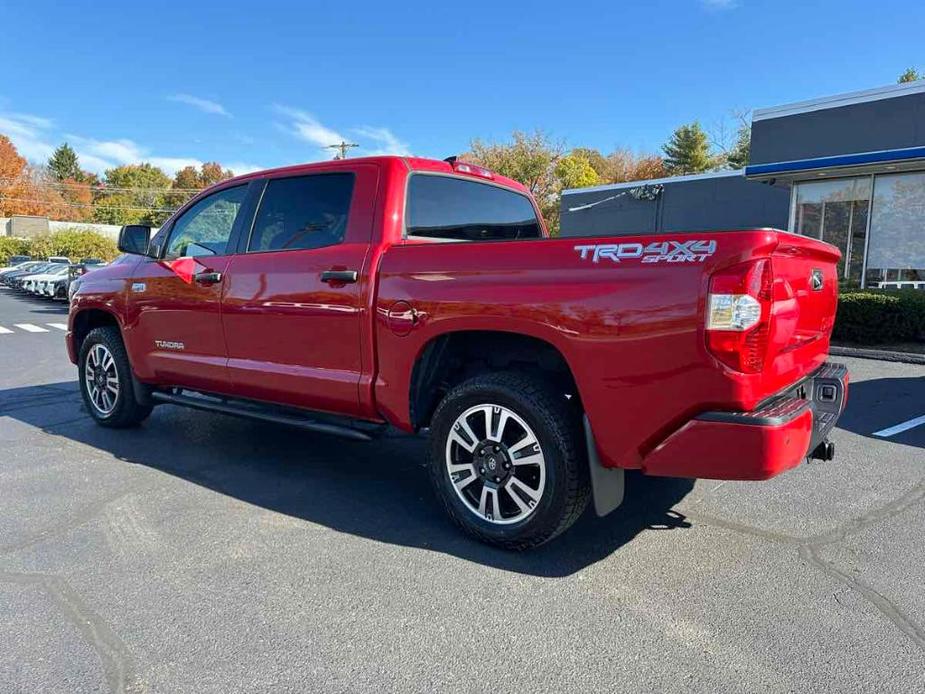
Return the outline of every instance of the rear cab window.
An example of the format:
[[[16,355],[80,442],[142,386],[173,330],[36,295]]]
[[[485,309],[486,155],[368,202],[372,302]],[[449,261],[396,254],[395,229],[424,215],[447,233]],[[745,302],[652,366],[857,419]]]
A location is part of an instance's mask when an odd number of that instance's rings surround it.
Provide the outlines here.
[[[528,196],[501,186],[451,176],[419,173],[412,173],[409,179],[406,208],[406,237],[410,239],[425,239],[433,241],[492,241],[542,238],[542,232],[535,208]]]

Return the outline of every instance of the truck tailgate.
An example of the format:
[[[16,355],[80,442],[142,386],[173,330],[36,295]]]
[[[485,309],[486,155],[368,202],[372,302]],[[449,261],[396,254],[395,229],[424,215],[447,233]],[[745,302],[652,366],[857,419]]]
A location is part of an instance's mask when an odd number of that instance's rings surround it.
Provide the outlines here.
[[[836,314],[838,291],[837,263],[841,254],[835,247],[804,236],[778,232],[779,242],[771,257],[774,284],[773,288],[772,331],[768,368],[773,371],[773,380],[782,383],[793,382],[808,375],[824,362],[829,348],[829,339]]]

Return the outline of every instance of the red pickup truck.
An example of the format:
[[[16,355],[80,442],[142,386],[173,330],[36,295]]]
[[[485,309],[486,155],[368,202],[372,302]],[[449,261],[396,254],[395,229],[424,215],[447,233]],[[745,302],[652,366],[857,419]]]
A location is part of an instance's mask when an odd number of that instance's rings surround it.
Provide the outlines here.
[[[846,403],[847,375],[844,366],[826,362],[837,299],[836,248],[809,238],[769,229],[597,238],[548,238],[539,210],[523,185],[469,163],[401,157],[370,157],[274,169],[227,180],[197,195],[151,236],[149,227],[126,226],[120,236],[121,261],[83,276],[73,284],[67,344],[88,412],[101,426],[136,426],[161,402],[267,420],[367,441],[390,425],[409,432],[430,432],[430,476],[447,512],[464,530],[485,541],[516,550],[540,544],[566,530],[592,498],[599,515],[622,502],[624,469],[638,469],[650,475],[756,480],[771,478],[811,457],[830,459],[835,451],[827,437]]]

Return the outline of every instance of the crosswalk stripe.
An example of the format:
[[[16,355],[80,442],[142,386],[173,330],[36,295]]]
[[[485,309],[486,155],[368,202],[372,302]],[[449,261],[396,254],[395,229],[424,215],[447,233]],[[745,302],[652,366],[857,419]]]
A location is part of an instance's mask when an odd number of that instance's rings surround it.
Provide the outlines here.
[[[38,333],[44,332],[48,332],[48,330],[35,325],[26,323],[27,324],[13,324],[17,327],[27,332]]]
[[[13,331],[9,329],[2,326],[0,326],[0,334],[11,334],[14,332]]]
[[[67,325],[62,323],[47,323],[50,327],[57,328],[55,329],[66,331],[67,329]]]

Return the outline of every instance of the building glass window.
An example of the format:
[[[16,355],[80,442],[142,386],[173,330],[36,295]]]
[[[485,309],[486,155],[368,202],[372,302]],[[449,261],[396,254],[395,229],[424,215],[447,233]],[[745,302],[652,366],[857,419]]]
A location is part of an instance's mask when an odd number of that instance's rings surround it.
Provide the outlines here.
[[[796,183],[794,192],[795,198],[791,228],[794,232],[820,239],[839,248],[843,256],[838,267],[839,276],[859,283],[862,273],[867,219],[871,196],[871,177],[861,177]]]
[[[877,175],[875,179],[870,230],[870,238],[867,262],[866,286],[894,288],[907,287],[925,288],[925,172]]]

